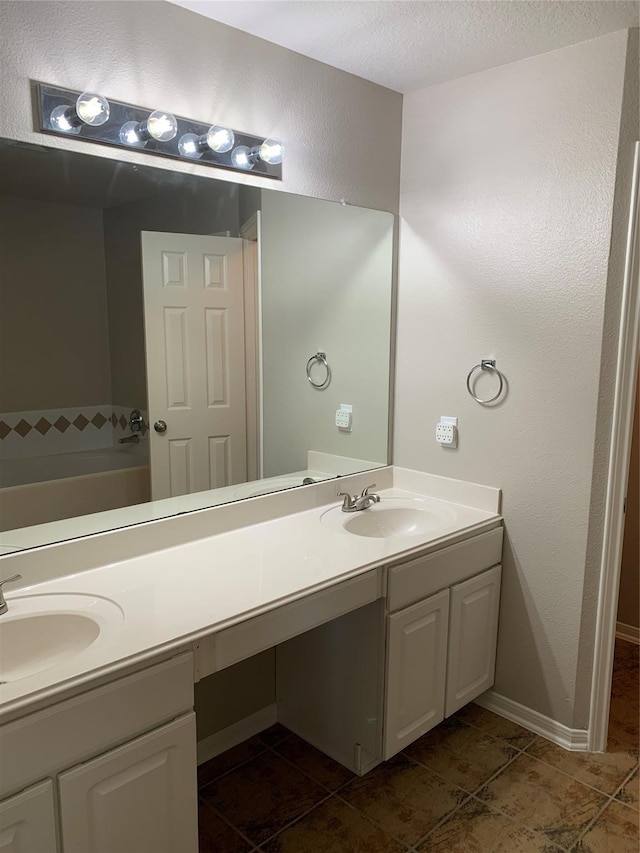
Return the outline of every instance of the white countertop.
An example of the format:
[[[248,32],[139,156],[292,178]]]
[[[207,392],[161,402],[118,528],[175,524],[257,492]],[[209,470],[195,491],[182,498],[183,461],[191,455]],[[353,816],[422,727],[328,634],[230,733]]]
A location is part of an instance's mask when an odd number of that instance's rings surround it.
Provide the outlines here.
[[[0,686],[0,716],[5,718],[45,697],[58,699],[70,689],[135,662],[187,647],[197,639],[412,553],[433,550],[499,525],[499,490],[480,487],[458,491],[465,504],[430,496],[426,492],[455,495],[454,481],[406,472],[393,478],[398,485],[378,491],[382,499],[406,497],[419,500],[422,508],[438,511],[445,517],[438,530],[429,534],[387,539],[357,536],[321,521],[321,515],[338,502],[325,483],[313,487],[325,502],[313,508],[133,557],[44,580],[6,594],[10,615],[12,602],[28,596],[75,594],[107,598],[121,608],[122,622],[104,641],[100,640],[64,662],[43,671]],[[478,501],[472,489],[485,490]],[[153,530],[146,533],[153,540]]]

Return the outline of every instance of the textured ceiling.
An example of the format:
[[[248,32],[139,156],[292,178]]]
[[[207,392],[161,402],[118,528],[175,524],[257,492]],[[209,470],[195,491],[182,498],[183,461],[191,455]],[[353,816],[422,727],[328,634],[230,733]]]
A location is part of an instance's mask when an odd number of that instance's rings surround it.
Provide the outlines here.
[[[405,93],[468,74],[494,67],[640,24],[640,3],[636,0],[451,0],[307,0],[236,0],[230,3],[211,0],[169,0],[176,4],[397,91]]]

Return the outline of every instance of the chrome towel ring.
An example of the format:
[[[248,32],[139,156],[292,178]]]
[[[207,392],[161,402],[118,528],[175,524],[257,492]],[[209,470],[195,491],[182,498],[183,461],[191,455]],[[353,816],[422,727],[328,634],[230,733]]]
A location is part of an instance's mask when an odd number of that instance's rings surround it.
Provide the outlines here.
[[[331,371],[326,358],[326,353],[318,352],[308,360],[306,368],[306,375],[311,385],[316,389],[321,390],[325,388],[329,385],[331,378]],[[313,365],[317,362],[323,365],[326,371],[326,375],[323,382],[315,382],[312,377],[311,372]]]
[[[466,382],[468,392],[478,403],[485,405],[494,402],[499,398],[503,391],[504,385],[504,378],[500,371],[496,368],[496,364],[495,360],[487,359],[482,359],[480,363],[474,366],[468,374]],[[472,375],[479,370],[485,371],[486,370],[491,371],[499,378],[499,387],[497,392],[494,396],[484,400],[478,397],[474,392],[472,386]]]

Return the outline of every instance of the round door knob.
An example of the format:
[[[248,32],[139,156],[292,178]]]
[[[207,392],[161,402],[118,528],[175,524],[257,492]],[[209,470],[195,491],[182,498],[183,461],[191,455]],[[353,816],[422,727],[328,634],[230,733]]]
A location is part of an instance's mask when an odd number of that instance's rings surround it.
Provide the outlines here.
[[[167,428],[167,426],[166,422],[162,420],[159,420],[154,423],[154,430],[158,433],[162,433],[166,432]]]

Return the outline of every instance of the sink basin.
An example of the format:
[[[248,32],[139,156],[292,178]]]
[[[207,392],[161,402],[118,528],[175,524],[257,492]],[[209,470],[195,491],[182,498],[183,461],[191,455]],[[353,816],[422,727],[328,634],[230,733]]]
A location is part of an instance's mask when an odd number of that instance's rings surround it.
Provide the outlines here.
[[[439,501],[426,501],[422,499],[383,497],[381,502],[361,511],[353,513],[343,513],[340,507],[336,507],[324,513],[320,521],[333,527],[358,536],[382,539],[394,539],[420,536],[426,538],[434,535],[453,522],[456,518],[455,509]]]
[[[108,599],[80,594],[51,594],[7,598],[10,610],[0,617],[0,683],[9,683],[47,670],[81,654],[96,642],[102,642],[114,634],[123,620],[123,614],[118,605]]]

